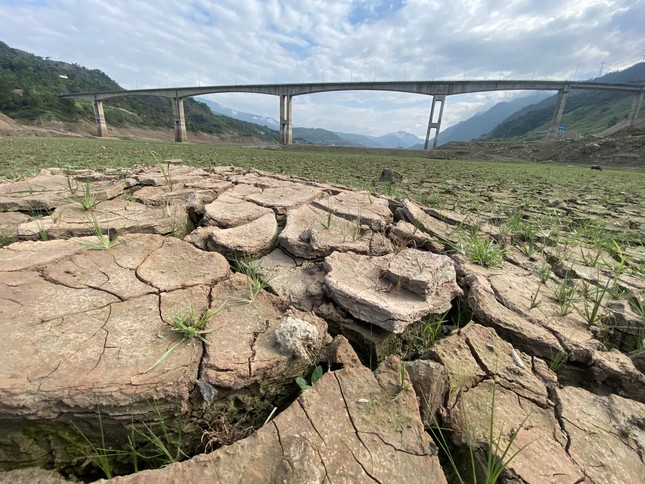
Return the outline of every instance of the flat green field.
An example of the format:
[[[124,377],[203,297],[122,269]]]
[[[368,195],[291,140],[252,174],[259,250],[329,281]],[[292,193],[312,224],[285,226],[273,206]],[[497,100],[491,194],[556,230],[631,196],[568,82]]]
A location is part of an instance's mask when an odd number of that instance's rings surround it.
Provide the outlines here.
[[[566,231],[578,230],[585,239],[590,227],[625,246],[644,245],[645,172],[632,170],[617,170],[591,171],[587,166],[529,162],[517,163],[465,160],[441,160],[425,158],[417,152],[376,154],[314,148],[250,148],[205,144],[180,144],[168,142],[36,137],[1,137],[0,142],[0,176],[13,179],[34,175],[42,168],[55,167],[91,168],[96,170],[119,169],[126,175],[135,165],[160,163],[168,159],[181,159],[184,164],[203,167],[231,165],[325,181],[385,194],[394,198],[409,197],[429,207],[446,209],[468,215],[478,216],[499,226],[518,220],[533,230],[541,230],[547,227],[558,227]],[[394,169],[405,176],[404,183],[378,183],[379,176],[383,168]]]

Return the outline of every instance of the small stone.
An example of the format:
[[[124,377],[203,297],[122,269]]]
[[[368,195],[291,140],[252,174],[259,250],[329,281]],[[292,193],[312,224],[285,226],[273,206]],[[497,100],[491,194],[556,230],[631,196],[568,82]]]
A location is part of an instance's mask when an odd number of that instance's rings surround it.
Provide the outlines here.
[[[282,321],[280,325],[275,331],[277,342],[281,351],[292,356],[303,358],[310,360],[314,353],[319,340],[319,333],[316,327],[306,321],[301,320],[291,316],[287,316]]]
[[[396,171],[387,168],[382,170],[379,178],[379,182],[403,182],[403,175]]]

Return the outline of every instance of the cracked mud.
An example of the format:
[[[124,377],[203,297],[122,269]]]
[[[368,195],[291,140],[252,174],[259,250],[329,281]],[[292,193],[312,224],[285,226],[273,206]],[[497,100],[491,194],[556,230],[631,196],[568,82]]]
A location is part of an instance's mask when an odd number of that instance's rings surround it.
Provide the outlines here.
[[[113,479],[124,482],[219,480],[229,482],[444,482],[455,477],[428,430],[436,424],[451,431],[450,445],[457,457],[470,448],[484,467],[489,451],[501,459],[517,453],[502,475],[516,482],[638,482],[645,473],[645,400],[642,355],[632,350],[645,335],[645,321],[632,301],[642,301],[645,282],[637,272],[588,265],[595,253],[588,245],[564,250],[546,236],[542,252],[528,256],[492,221],[329,185],[229,167],[206,170],[169,164],[169,173],[144,167],[126,179],[83,173],[96,203],[83,210],[73,172],[52,170],[19,182],[0,183],[0,222],[15,242],[0,249],[0,482],[17,482],[82,474],[83,456],[75,426],[96,443],[104,431],[112,446],[123,445],[133,422],[151,426],[160,420],[184,426],[189,460]],[[482,267],[456,250],[470,232],[507,246],[498,267]],[[283,351],[275,332],[284,321],[295,319],[313,327],[303,352]],[[177,330],[177,321],[218,310],[189,337]],[[598,320],[589,321],[593,299],[613,279],[617,299],[601,298]],[[573,279],[574,307],[566,312],[554,294]],[[319,363],[326,373],[300,395],[294,378],[308,377]],[[624,249],[632,268],[645,260],[641,245]],[[115,459],[116,473],[132,472],[122,460]],[[621,262],[616,250],[603,256]],[[213,436],[204,454],[204,434]],[[247,262],[247,273],[231,269]],[[239,428],[239,439],[224,436]],[[96,248],[103,235],[108,246]]]

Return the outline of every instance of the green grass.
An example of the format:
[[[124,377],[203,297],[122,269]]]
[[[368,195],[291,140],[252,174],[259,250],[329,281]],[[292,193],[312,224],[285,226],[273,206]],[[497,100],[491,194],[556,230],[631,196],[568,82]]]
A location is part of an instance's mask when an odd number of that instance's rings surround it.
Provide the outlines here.
[[[170,345],[166,351],[152,366],[145,370],[146,373],[154,369],[168,357],[182,342],[195,343],[196,339],[206,344],[210,344],[203,336],[215,330],[213,329],[204,329],[207,323],[215,316],[224,309],[226,305],[226,301],[213,310],[205,310],[200,313],[196,312],[192,305],[185,311],[176,314],[170,318],[170,329],[175,335],[179,336],[174,343]]]
[[[16,179],[35,174],[42,168],[71,166],[102,171],[111,170],[115,176],[130,173],[136,165],[160,166],[170,159],[182,159],[185,164],[206,168],[221,165],[233,165],[334,183],[385,194],[392,194],[392,188],[377,181],[384,167],[403,173],[407,181],[397,185],[397,195],[406,196],[423,204],[439,205],[463,215],[480,214],[482,219],[500,225],[505,239],[527,255],[534,256],[546,245],[569,243],[595,248],[586,258],[592,264],[605,262],[601,256],[596,260],[601,248],[614,255],[620,272],[620,253],[611,240],[624,249],[645,243],[638,221],[630,214],[645,213],[645,171],[605,169],[600,177],[585,166],[569,166],[557,164],[431,159],[419,151],[397,152],[354,149],[329,149],[306,146],[255,148],[204,144],[104,139],[1,137],[0,142],[0,176]],[[630,269],[642,267],[643,261],[628,261]],[[606,211],[590,215],[589,208],[598,207]],[[331,225],[331,219],[321,220],[322,227]],[[583,200],[586,204],[580,208],[575,202]],[[359,237],[360,233],[355,231],[347,237]]]

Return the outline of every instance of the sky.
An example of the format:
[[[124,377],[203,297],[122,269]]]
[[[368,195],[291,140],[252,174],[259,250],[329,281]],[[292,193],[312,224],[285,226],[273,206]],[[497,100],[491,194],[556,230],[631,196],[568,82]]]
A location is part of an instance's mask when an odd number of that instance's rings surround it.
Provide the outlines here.
[[[237,84],[359,81],[498,79],[584,80],[645,60],[645,0],[188,0],[0,0],[0,41],[37,55],[102,70],[126,89]],[[380,92],[338,92],[294,97],[293,125],[373,135],[404,131],[425,137],[432,98],[424,95]],[[442,129],[519,94],[498,92],[453,96],[446,100]],[[208,98],[236,110],[279,118],[278,97],[252,94],[216,94]]]

